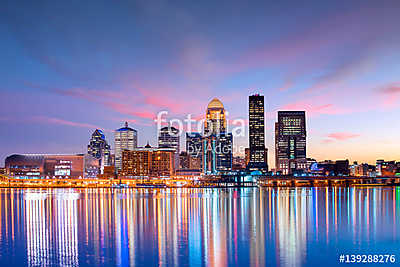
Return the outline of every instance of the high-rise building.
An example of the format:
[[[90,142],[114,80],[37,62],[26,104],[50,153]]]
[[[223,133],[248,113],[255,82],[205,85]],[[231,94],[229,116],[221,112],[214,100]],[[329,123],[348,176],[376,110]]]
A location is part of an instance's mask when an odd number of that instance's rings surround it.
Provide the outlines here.
[[[233,138],[232,134],[226,132],[226,113],[222,102],[215,97],[207,106],[206,114],[206,118],[204,130],[204,136],[201,138],[202,142],[201,148],[202,162],[202,173],[215,173],[219,171],[228,171],[232,169],[232,158]]]
[[[226,132],[226,121],[225,110],[223,105],[221,101],[216,98],[215,98],[207,105],[206,118],[204,128],[204,135],[207,136],[214,134],[217,134]]]
[[[105,136],[102,130],[98,129],[96,129],[92,135],[87,148],[88,150],[88,154],[93,156],[94,158],[98,159],[101,167],[101,172],[103,172],[104,166],[110,166],[111,164],[111,149],[105,138]]]
[[[264,96],[258,95],[260,94],[257,94],[249,96],[249,160],[248,169],[253,170],[268,170],[267,157],[267,151],[265,147],[265,127],[264,104]]]
[[[306,126],[305,111],[278,111],[278,119],[275,139],[276,149],[276,169],[284,174],[292,174],[299,170],[307,170],[306,149]]]
[[[129,127],[128,126],[128,122],[125,122],[125,127],[120,128],[115,131],[115,167],[116,171],[118,171],[122,169],[122,152],[125,150],[132,150],[137,147],[137,132],[136,130]]]
[[[158,147],[161,148],[174,148],[179,155],[180,149],[180,143],[179,130],[174,127],[170,126],[168,126],[160,129],[159,135],[158,138]]]

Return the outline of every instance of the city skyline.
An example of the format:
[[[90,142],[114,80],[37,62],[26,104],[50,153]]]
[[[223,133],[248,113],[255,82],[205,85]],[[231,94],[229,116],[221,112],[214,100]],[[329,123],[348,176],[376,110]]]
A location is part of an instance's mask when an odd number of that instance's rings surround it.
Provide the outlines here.
[[[90,9],[73,2],[66,6],[60,4],[10,3],[5,5],[6,13],[1,17],[2,51],[0,94],[2,99],[1,116],[0,158],[3,166],[5,156],[17,153],[81,153],[85,151],[89,136],[96,128],[103,129],[108,141],[114,150],[112,132],[126,120],[138,133],[138,146],[144,146],[149,140],[152,146],[157,145],[157,129],[153,120],[159,111],[167,110],[170,118],[183,118],[188,112],[201,119],[208,102],[215,97],[222,101],[230,119],[247,118],[247,96],[257,92],[265,96],[266,146],[269,150],[268,165],[274,167],[274,126],[278,110],[305,110],[307,119],[307,156],[322,160],[350,159],[373,164],[378,159],[399,160],[398,124],[400,95],[399,66],[400,54],[396,49],[400,43],[400,36],[396,34],[399,23],[399,1],[361,1],[326,3],[313,2],[307,9],[284,2],[275,5],[256,3],[250,5],[232,2],[229,6],[217,2],[212,13],[208,12],[208,3],[194,7],[183,3],[167,4],[160,0],[158,10],[144,3],[127,4],[123,2],[113,5],[101,2],[93,3]],[[245,136],[234,139],[234,145],[248,147],[248,128]],[[58,17],[60,9],[66,16]],[[75,17],[70,21],[64,21],[69,17]]]

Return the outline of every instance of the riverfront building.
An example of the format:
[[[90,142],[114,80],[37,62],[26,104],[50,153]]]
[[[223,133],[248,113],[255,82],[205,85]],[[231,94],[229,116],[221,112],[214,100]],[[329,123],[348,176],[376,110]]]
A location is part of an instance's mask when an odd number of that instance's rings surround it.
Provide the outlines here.
[[[143,148],[136,148],[132,150],[124,150],[122,153],[122,170],[121,174],[126,177],[155,177],[170,176],[174,175],[175,169],[175,149],[171,148],[154,148],[147,146]]]
[[[376,176],[393,176],[400,172],[400,164],[399,162],[391,161],[377,160],[376,163]]]
[[[278,121],[275,125],[276,129],[275,128],[276,137],[275,135],[276,155],[276,169],[285,175],[294,173],[298,171],[307,171],[306,148],[306,126],[305,111],[278,111]]]
[[[96,178],[99,173],[99,161],[92,156],[87,154],[65,155],[37,154],[15,154],[6,158],[5,162],[6,174],[14,177],[23,179],[34,178]]]
[[[264,96],[263,96],[257,94],[249,96],[249,148],[248,155],[249,159],[247,167],[250,170],[261,170],[268,171],[267,156],[268,151],[265,147],[265,126],[264,103]]]
[[[92,135],[88,145],[87,148],[88,154],[99,160],[101,172],[102,174],[104,170],[104,166],[110,166],[111,164],[111,149],[105,138],[105,136],[102,130],[98,129],[96,129]]]
[[[116,171],[118,171],[122,169],[122,151],[125,150],[132,150],[136,148],[137,148],[137,132],[136,130],[129,127],[127,122],[125,122],[125,127],[123,127],[115,131],[115,167]]]

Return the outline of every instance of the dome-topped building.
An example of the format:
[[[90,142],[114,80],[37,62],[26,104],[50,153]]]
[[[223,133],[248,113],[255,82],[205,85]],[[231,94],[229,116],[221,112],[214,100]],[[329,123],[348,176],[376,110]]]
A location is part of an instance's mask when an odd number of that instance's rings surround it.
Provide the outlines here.
[[[223,133],[226,131],[226,122],[225,111],[224,107],[222,103],[219,99],[215,98],[210,101],[210,102],[207,107],[206,115],[206,119],[205,123],[204,132],[205,135],[209,135]]]
[[[222,103],[219,99],[215,98],[213,99],[212,99],[210,103],[209,103],[207,108],[210,109],[224,109],[224,107]]]

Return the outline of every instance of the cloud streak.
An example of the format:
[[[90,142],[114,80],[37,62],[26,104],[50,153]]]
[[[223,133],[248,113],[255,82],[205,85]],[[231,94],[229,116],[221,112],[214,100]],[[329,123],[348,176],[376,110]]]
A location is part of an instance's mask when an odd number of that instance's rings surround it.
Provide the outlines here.
[[[67,126],[83,128],[96,129],[101,129],[103,128],[96,125],[88,123],[75,122],[58,118],[53,117],[41,116],[36,116],[32,118],[33,121],[41,123],[50,124],[60,125]],[[103,129],[106,131],[112,132],[108,129]]]
[[[351,133],[347,132],[334,132],[336,133],[331,133],[327,135],[327,138],[322,141],[325,143],[331,143],[337,141],[345,141],[347,140],[356,138],[360,136],[360,134]]]

